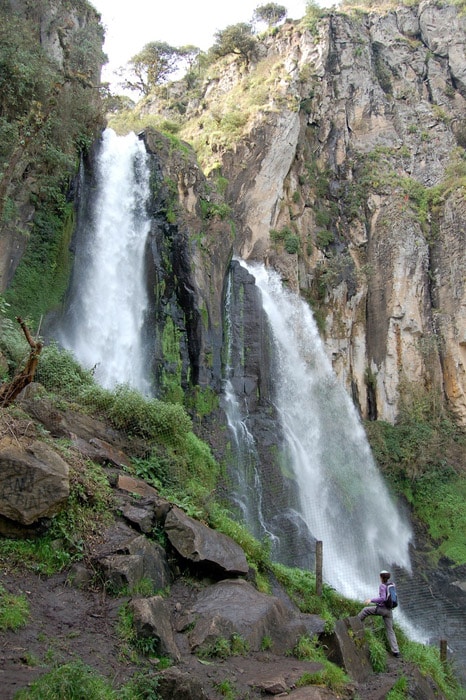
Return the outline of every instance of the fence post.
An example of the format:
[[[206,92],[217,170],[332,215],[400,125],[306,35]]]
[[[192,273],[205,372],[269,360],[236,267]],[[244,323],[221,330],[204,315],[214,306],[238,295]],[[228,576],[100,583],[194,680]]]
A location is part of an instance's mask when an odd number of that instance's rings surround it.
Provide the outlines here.
[[[447,661],[447,640],[445,639],[440,639],[440,658],[441,662],[445,665]]]
[[[322,596],[322,592],[323,578],[322,574],[323,568],[323,545],[322,541],[316,541],[316,595],[320,597]]]

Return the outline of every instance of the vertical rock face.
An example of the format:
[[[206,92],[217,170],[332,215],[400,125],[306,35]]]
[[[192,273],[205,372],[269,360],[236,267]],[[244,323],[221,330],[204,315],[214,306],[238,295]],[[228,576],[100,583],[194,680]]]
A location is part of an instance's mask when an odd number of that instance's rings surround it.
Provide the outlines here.
[[[288,21],[275,36],[259,40],[256,55],[246,67],[232,58],[202,86],[202,98],[187,104],[185,134],[209,147],[216,168],[207,181],[211,186],[219,172],[228,182],[225,195],[235,226],[235,236],[222,244],[205,228],[191,222],[196,287],[205,307],[212,343],[221,343],[220,308],[231,253],[248,260],[260,260],[276,268],[288,285],[311,300],[319,318],[329,356],[339,377],[354,397],[363,416],[394,421],[399,410],[401,385],[417,384],[442,396],[461,424],[466,424],[465,328],[465,247],[464,148],[466,144],[465,35],[466,21],[454,8],[424,2],[381,14],[349,15],[331,12],[314,27]],[[215,132],[204,134],[211,109],[219,121],[233,110],[226,97],[239,94],[237,109],[244,109],[246,123],[234,144],[227,144]],[[260,76],[264,79],[256,110],[249,113],[240,95],[251,98]],[[195,197],[179,191],[183,210],[195,214]]]
[[[65,183],[71,180],[73,164],[79,156],[77,131],[89,128],[86,140],[97,134],[102,125],[99,89],[101,68],[105,58],[102,49],[104,33],[99,14],[86,0],[71,3],[64,0],[42,0],[36,3],[25,0],[4,0],[0,7],[2,27],[2,40],[8,48],[2,56],[2,67],[10,88],[2,96],[2,124],[8,137],[2,136],[0,190],[0,292],[10,286],[17,268],[28,246],[36,210],[48,199],[40,187],[41,176],[53,174],[58,178],[62,174]],[[48,137],[57,151],[62,150],[71,162],[52,163],[43,142]],[[17,57],[16,73],[8,63],[12,56]]]

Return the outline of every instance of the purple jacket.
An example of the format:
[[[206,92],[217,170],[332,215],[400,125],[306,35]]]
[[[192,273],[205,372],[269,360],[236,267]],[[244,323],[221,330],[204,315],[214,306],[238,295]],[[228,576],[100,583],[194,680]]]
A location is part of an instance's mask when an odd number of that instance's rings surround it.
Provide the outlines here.
[[[375,598],[371,599],[371,602],[377,605],[384,605],[387,597],[387,584],[381,583],[379,587],[379,596]]]

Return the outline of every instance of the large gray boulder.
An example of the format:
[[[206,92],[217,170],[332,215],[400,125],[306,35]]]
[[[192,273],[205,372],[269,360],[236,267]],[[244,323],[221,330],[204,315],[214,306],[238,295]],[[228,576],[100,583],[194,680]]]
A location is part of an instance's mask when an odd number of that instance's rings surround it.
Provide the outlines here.
[[[304,635],[312,636],[323,634],[325,622],[316,615],[295,614],[276,597],[264,594],[242,579],[231,580],[229,579],[210,586],[200,593],[191,610],[194,627],[189,636],[192,650],[210,645],[220,638],[230,639],[233,634],[237,634],[248,644],[251,651],[260,651],[264,638],[269,638],[272,643],[272,650],[276,655],[292,651],[300,637]]]
[[[0,450],[0,514],[23,525],[30,525],[43,518],[51,517],[61,510],[69,495],[70,488],[69,479],[69,466],[54,450],[44,443],[35,441],[27,449],[12,444]]]
[[[225,575],[246,575],[249,569],[244,552],[240,546],[229,537],[212,529],[188,516],[179,508],[173,507],[167,515],[165,522],[165,531],[171,544],[181,556],[194,564],[198,564],[214,573]]]

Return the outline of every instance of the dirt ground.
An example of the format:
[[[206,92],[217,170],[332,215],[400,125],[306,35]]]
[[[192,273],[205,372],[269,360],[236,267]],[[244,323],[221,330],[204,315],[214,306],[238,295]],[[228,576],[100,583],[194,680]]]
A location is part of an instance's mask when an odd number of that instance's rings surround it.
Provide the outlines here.
[[[68,585],[65,573],[47,579],[30,573],[19,575],[1,571],[1,584],[12,593],[26,595],[30,605],[30,619],[27,626],[15,632],[9,631],[0,635],[0,697],[4,700],[13,700],[16,692],[56,665],[78,659],[96,669],[110,680],[116,688],[123,686],[136,672],[156,673],[156,661],[144,658],[130,659],[117,632],[118,612],[127,599],[110,597],[100,590],[81,590]],[[284,676],[291,684],[313,665],[306,662],[301,662],[291,657],[275,657],[266,653],[230,658],[224,661],[201,661],[181,647],[182,659],[178,667],[199,677],[208,700],[219,700],[223,697],[214,686],[228,678],[236,690],[238,698],[265,697],[251,688],[250,681],[254,678]],[[382,700],[400,674],[410,675],[408,665],[398,659],[390,659],[388,674],[376,674],[364,685],[354,685],[354,690],[344,697],[357,697],[361,700]],[[180,586],[169,599],[173,608],[187,605],[189,593]],[[330,698],[342,697],[321,689],[318,698]]]

